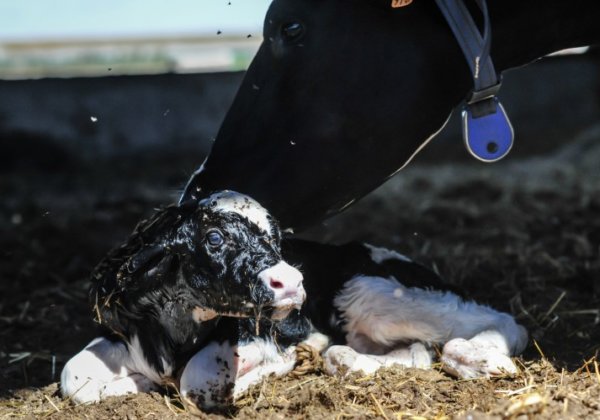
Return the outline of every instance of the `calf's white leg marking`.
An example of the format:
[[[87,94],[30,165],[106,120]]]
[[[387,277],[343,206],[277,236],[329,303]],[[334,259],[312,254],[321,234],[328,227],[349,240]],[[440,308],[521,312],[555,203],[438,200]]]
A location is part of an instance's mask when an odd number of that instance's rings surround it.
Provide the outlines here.
[[[320,353],[324,351],[324,350],[328,348],[331,342],[330,337],[317,331],[313,331],[302,343],[310,346],[316,349]]]
[[[231,392],[239,362],[235,355],[236,349],[226,342],[222,343],[211,342],[192,357],[185,367],[180,379],[180,393],[184,401],[192,408],[199,407],[207,409],[233,402]]]
[[[385,366],[392,350],[400,343],[415,341],[427,343],[447,343],[444,353],[443,361],[447,362],[450,371],[461,377],[487,376],[497,374],[503,369],[509,372],[517,371],[508,356],[521,352],[527,343],[527,334],[524,328],[518,325],[510,315],[498,312],[489,307],[472,302],[464,301],[452,293],[405,287],[394,278],[358,276],[348,281],[333,303],[345,319],[344,328],[348,345],[359,353],[372,353],[366,359],[347,350],[334,349],[329,357],[333,363],[337,361],[351,370],[358,370],[357,366],[364,365],[361,369],[367,373],[378,365]],[[396,364],[414,366],[410,360],[402,360]],[[385,359],[379,359],[376,355],[384,355]],[[405,356],[398,354],[399,359]]]
[[[399,348],[384,355],[361,354],[357,352],[349,346],[332,346],[323,355],[325,371],[332,375],[344,375],[351,372],[361,372],[365,374],[371,374],[382,368],[396,365],[407,367],[415,367],[425,369],[430,368],[432,359],[431,354],[423,344],[417,342],[406,348]]]
[[[144,356],[141,344],[137,335],[133,335],[128,346],[129,354],[129,358],[126,360],[131,371],[142,374],[151,380],[157,383],[161,383],[164,377],[171,377],[173,368],[169,365],[165,359],[160,360],[162,363],[163,373],[161,374],[151,367]]]
[[[517,374],[517,369],[510,357],[511,353],[507,345],[506,338],[498,331],[490,330],[482,332],[469,340],[461,338],[456,338],[449,341],[444,345],[441,359],[444,370],[454,376],[467,379],[471,378],[496,376],[504,374]],[[522,334],[526,338],[526,333],[523,328]]]
[[[276,345],[270,340],[257,339],[243,345],[233,346],[226,342],[222,343],[212,342],[192,357],[184,369],[180,381],[180,392],[185,401],[193,407],[200,407],[204,409],[209,409],[231,403],[251,386],[271,374],[282,376],[293,370],[295,362],[295,347],[291,346],[281,353]]]
[[[108,396],[123,395],[128,393],[147,392],[158,389],[156,384],[142,375],[135,373],[127,367],[130,357],[129,353],[125,344],[121,342],[114,342],[102,337],[95,339],[79,353],[68,361],[61,374],[61,391],[64,397],[70,397],[75,403],[87,403],[96,402]]]
[[[234,392],[234,398],[238,398],[250,387],[270,375],[281,376],[285,375],[293,370],[296,361],[295,352],[295,346],[290,346],[284,350],[277,347],[272,341],[258,339],[238,348],[238,353],[240,357],[241,365],[245,367],[245,372],[239,375],[235,383]]]

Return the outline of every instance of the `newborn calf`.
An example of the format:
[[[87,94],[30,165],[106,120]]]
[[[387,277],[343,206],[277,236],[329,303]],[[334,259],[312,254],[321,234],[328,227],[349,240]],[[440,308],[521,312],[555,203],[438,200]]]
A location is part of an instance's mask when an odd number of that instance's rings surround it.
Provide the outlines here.
[[[216,338],[191,359],[182,374],[180,392],[189,406],[199,406],[205,409],[230,403],[253,383],[271,373],[282,376],[293,369],[295,347],[287,344],[297,344],[302,339],[324,353],[325,370],[332,375],[358,371],[369,374],[381,368],[396,365],[409,367],[430,368],[433,356],[431,344],[443,345],[441,357],[445,370],[457,377],[472,378],[517,372],[510,356],[521,352],[526,345],[527,333],[511,316],[486,306],[462,299],[432,271],[393,251],[357,243],[336,246],[292,239],[282,241],[284,258],[303,273],[307,299],[300,312],[294,311],[267,336],[254,336],[251,326],[239,324],[242,331],[250,331],[241,342],[232,336]],[[307,323],[312,333],[304,336],[308,332]]]
[[[305,297],[300,272],[282,260],[280,249],[280,231],[276,224],[262,207],[248,197],[230,191],[212,195],[204,200],[167,208],[139,226],[127,243],[111,252],[95,270],[90,298],[103,333],[66,364],[61,376],[61,392],[77,402],[93,402],[108,396],[147,391],[167,382],[175,382],[181,370],[192,356],[205,346],[205,342],[214,331],[220,316],[285,318],[292,309],[300,307]],[[231,332],[225,333],[226,328],[218,328],[222,335],[235,336],[237,326],[230,326]]]
[[[125,245],[111,253],[95,272],[91,296],[97,319],[105,332],[66,364],[60,380],[63,394],[78,402],[97,401],[107,396],[151,390],[167,381],[176,384],[188,405],[205,409],[229,404],[246,389],[269,374],[284,375],[295,367],[295,345],[304,341],[324,352],[326,370],[333,375],[354,371],[370,373],[384,366],[398,365],[427,368],[432,362],[431,344],[443,344],[442,361],[447,371],[464,379],[517,371],[510,357],[525,348],[527,333],[509,316],[482,305],[462,300],[431,271],[394,252],[364,244],[326,245],[294,239],[282,241],[277,224],[259,204],[244,195],[228,192],[215,194],[202,201],[169,208],[140,226]],[[299,311],[306,294],[309,298]]]

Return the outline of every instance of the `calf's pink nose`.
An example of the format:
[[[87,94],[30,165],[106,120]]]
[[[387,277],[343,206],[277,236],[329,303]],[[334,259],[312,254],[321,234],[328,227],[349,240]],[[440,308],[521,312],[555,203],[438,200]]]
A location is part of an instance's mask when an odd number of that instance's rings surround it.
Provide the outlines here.
[[[264,270],[259,275],[259,279],[274,293],[274,304],[276,305],[281,301],[285,299],[291,299],[295,302],[302,303],[305,297],[305,292],[302,284],[303,277],[299,270],[282,261]]]
[[[283,282],[282,282],[279,280],[272,278],[270,280],[270,287],[274,289],[281,289],[285,287]]]

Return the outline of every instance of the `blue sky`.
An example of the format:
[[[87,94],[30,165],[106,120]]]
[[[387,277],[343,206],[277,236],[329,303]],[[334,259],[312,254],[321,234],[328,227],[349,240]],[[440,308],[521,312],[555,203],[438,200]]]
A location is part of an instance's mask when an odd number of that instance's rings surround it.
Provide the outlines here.
[[[103,38],[107,37],[198,34],[215,34],[220,29],[224,34],[247,34],[260,35],[263,19],[271,0],[0,0],[0,40],[43,40],[73,38]]]

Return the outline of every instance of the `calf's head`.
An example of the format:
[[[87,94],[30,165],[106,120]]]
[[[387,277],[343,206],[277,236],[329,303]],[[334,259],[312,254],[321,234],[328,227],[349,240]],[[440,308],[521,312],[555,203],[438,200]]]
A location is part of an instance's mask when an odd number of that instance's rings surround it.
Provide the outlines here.
[[[281,234],[277,223],[262,206],[250,197],[229,191],[213,194],[201,200],[188,201],[180,205],[166,208],[138,226],[128,242],[111,252],[95,270],[91,298],[99,321],[111,326],[118,319],[118,327],[123,326],[123,319],[142,319],[149,313],[156,313],[156,317],[165,317],[167,322],[173,317],[191,312],[195,322],[205,322],[220,316],[284,318],[293,309],[301,306],[305,298],[301,273],[282,260],[280,246]]]
[[[300,307],[305,297],[301,273],[282,259],[280,246],[281,234],[277,223],[262,206],[249,197],[235,192],[226,191],[214,194],[200,201],[195,216],[178,229],[173,242],[182,248],[182,275],[194,289],[200,291],[207,300],[206,310],[199,306],[194,315],[202,319],[222,314],[240,316],[257,315],[264,310],[269,317],[276,318],[284,317],[291,309]]]

